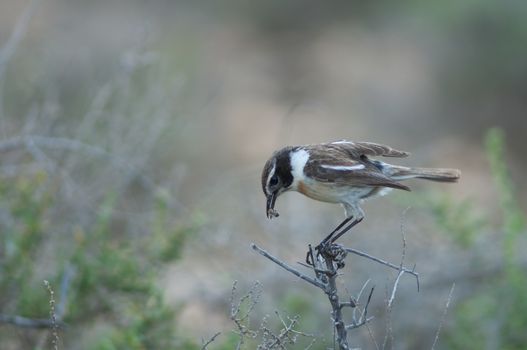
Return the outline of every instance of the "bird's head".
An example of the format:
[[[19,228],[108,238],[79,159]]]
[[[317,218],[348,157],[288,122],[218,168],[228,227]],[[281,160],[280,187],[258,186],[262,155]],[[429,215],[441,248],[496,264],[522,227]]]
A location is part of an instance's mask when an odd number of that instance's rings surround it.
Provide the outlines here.
[[[276,200],[280,194],[292,189],[293,177],[290,156],[292,149],[291,147],[286,147],[274,153],[264,166],[261,179],[262,183],[262,188],[267,200],[266,203],[266,214],[269,219],[280,216],[274,208]]]

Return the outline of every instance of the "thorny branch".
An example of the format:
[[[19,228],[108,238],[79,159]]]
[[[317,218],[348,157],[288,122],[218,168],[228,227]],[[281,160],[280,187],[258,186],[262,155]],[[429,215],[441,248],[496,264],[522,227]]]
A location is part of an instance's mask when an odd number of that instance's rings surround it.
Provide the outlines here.
[[[398,266],[394,264],[368,254],[359,250],[352,248],[350,248],[346,247],[345,250],[350,253],[363,257],[367,258],[396,270],[413,275],[416,279],[418,292],[420,290],[419,275],[415,270],[415,266],[411,269],[409,269],[405,267]]]
[[[405,270],[403,267],[406,254],[406,239],[404,234],[404,230],[403,229],[401,230],[403,246],[402,249],[401,261],[399,267],[399,272],[392,289],[391,295],[388,301],[388,310],[391,310],[393,302],[394,302],[395,298],[400,279],[405,272]]]
[[[315,278],[313,278],[304,274],[288,265],[277,258],[273,256],[263,249],[257,246],[256,244],[252,243],[251,248],[257,252],[275,263],[298,277],[315,286],[323,289],[325,288],[325,284]]]
[[[403,250],[400,264],[396,265],[379,258],[373,256],[359,250],[351,248],[344,248],[347,252],[363,257],[364,257],[399,271],[398,280],[403,273],[407,273],[412,275],[416,278],[417,288],[418,292],[420,290],[419,275],[415,270],[415,264],[412,269],[404,268],[404,262],[406,246],[406,241],[404,233],[405,231],[405,219],[407,211],[411,208],[407,207],[403,212],[401,216],[400,230],[401,232],[403,244]]]
[[[382,349],[386,348],[389,338],[393,347],[394,338],[391,321],[391,312],[401,277],[406,273],[407,273],[407,269],[404,268],[404,264],[406,255],[406,248],[405,225],[405,213],[411,208],[407,208],[403,213],[401,217],[400,229],[402,241],[402,251],[400,263],[397,269],[399,272],[395,280],[391,291],[390,296],[387,301],[387,306],[386,308],[388,316],[387,319],[387,327],[383,343]],[[419,289],[419,283],[418,274],[413,276],[417,277],[416,278],[418,291]]]
[[[431,349],[434,350],[438,340],[448,309],[451,301],[455,286],[455,282],[451,287],[445,306],[444,311],[439,324],[433,343]]]
[[[221,334],[221,332],[217,332],[206,342],[203,341],[204,344],[203,345],[201,348],[201,350],[206,350],[209,345],[214,342],[217,337]]]
[[[275,313],[282,325],[282,328],[277,335],[269,328],[267,326],[267,317],[263,319],[260,329],[262,336],[262,341],[260,345],[258,345],[257,350],[262,350],[279,349],[284,350],[286,349],[286,345],[295,344],[299,336],[312,338],[312,340],[308,346],[304,350],[310,349],[316,341],[314,335],[298,331],[294,329],[299,320],[299,316],[291,317],[287,317],[287,321],[282,317],[279,312],[275,311]]]
[[[406,240],[404,234],[404,221],[401,221],[401,228],[403,245],[401,260],[398,266],[355,249],[344,247],[338,244],[331,244],[321,247],[315,255],[310,245],[308,253],[307,264],[300,265],[310,268],[315,277],[308,275],[290,266],[253,243],[251,248],[284,269],[312,285],[322,290],[327,296],[332,308],[332,320],[334,325],[336,346],[341,350],[350,349],[347,337],[347,331],[366,325],[373,318],[368,316],[368,308],[375,288],[371,288],[363,308],[358,307],[358,301],[361,297],[369,281],[364,284],[356,300],[350,297],[349,301],[340,301],[336,281],[339,275],[338,271],[344,267],[348,252],[371,260],[399,271],[386,306],[390,312],[396,296],[397,289],[402,276],[406,273],[413,275],[417,281],[417,287],[419,291],[419,276],[415,268],[409,269],[404,266],[406,251]],[[353,308],[352,321],[346,325],[342,311],[344,307]],[[389,334],[389,328],[384,341],[385,345]]]
[[[356,312],[357,308],[354,306],[350,306],[354,308],[353,313],[353,318],[352,323],[346,326],[346,329],[349,330],[361,327],[373,319],[373,317],[367,317],[368,307],[371,301],[372,296],[374,291],[374,287],[372,287],[369,294],[365,305],[358,319],[356,317]],[[360,298],[360,294],[359,293],[358,299]],[[344,306],[342,302],[341,306]]]
[[[259,300],[261,295],[261,284],[258,282],[255,283],[248,293],[243,296],[237,301],[236,300],[237,281],[235,281],[232,287],[230,303],[231,305],[231,311],[230,318],[235,324],[237,328],[236,332],[239,336],[239,340],[236,349],[239,350],[244,343],[246,337],[253,338],[257,337],[257,332],[251,329],[249,323],[250,319],[249,318],[250,314]]]
[[[372,298],[374,288],[371,288],[370,292],[364,305],[357,314],[358,302],[368,282],[364,284],[356,300],[352,298],[348,301],[340,301],[336,281],[339,275],[337,271],[343,268],[348,249],[336,244],[330,245],[320,250],[315,259],[311,253],[312,261],[312,266],[301,264],[310,267],[314,274],[314,278],[290,266],[253,243],[250,247],[263,256],[272,261],[284,269],[312,285],[321,289],[327,296],[332,308],[332,318],[336,334],[336,342],[339,349],[344,350],[350,349],[347,338],[347,331],[361,327],[371,321],[373,317],[368,317],[368,308]],[[348,324],[345,323],[342,311],[343,307],[349,307],[354,309],[352,316],[352,322]],[[376,261],[381,259],[374,258],[373,260]],[[414,270],[412,275],[417,275]]]

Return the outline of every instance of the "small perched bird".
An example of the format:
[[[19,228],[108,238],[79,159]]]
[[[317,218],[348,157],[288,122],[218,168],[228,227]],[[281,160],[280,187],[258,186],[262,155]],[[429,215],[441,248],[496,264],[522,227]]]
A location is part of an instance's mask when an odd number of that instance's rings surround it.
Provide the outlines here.
[[[342,141],[309,145],[284,147],[274,153],[264,166],[261,179],[263,191],[267,199],[266,212],[268,218],[278,217],[278,213],[274,208],[276,200],[282,193],[289,191],[297,191],[315,200],[332,203],[339,203],[344,206],[346,219],[323,240],[321,244],[335,241],[339,237],[364,218],[364,213],[360,206],[361,202],[365,199],[386,194],[392,189],[398,189],[410,191],[409,187],[399,182],[408,179],[417,178],[442,182],[456,182],[460,176],[460,171],[455,169],[405,167],[389,164],[370,157],[407,157],[409,153],[397,150],[385,145],[367,142]]]

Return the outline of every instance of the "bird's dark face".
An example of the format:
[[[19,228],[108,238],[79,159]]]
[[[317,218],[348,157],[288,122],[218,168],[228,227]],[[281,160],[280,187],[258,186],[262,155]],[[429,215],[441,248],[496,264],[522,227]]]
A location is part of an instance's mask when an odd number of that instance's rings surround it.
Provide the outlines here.
[[[266,214],[269,219],[279,216],[278,212],[274,208],[277,197],[284,192],[290,189],[293,181],[293,176],[291,173],[290,154],[291,148],[287,147],[274,153],[272,157],[267,161],[262,172],[262,188],[267,200],[266,205]]]

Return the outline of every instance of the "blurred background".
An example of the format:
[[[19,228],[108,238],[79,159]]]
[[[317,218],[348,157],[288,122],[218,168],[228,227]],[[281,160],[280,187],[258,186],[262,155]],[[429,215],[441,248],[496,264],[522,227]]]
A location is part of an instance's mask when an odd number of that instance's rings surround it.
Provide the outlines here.
[[[250,316],[250,328],[258,330],[263,320],[276,332],[282,327],[275,311],[286,317],[300,316],[297,329],[316,337],[311,350],[333,346],[328,298],[250,250],[252,241],[291,264],[304,260],[307,243],[316,243],[344,217],[341,208],[289,194],[278,199],[279,219],[267,221],[259,171],[272,152],[282,146],[344,139],[379,142],[413,153],[399,164],[462,169],[462,179],[457,185],[411,182],[412,193],[398,193],[365,203],[366,220],[340,242],[399,265],[402,252],[402,231],[406,240],[406,264],[419,270],[421,287],[418,293],[412,276],[402,276],[394,307],[387,313],[386,302],[398,272],[355,256],[349,257],[339,287],[344,296],[356,295],[366,281],[375,288],[369,313],[376,318],[368,326],[350,332],[350,344],[363,349],[387,348],[400,349],[429,349],[444,317],[436,349],[527,349],[527,295],[525,215],[527,189],[522,174],[527,171],[525,134],[527,129],[527,1],[302,1],[128,1],[3,0],[0,6],[0,330],[2,349],[53,349],[54,335],[34,323],[50,317],[50,294],[43,281],[48,280],[54,292],[54,314],[68,326],[59,331],[59,347],[71,349],[198,349],[217,332],[222,332],[207,349],[234,349],[239,339],[230,317],[232,284],[237,279],[236,296],[244,296],[258,279],[262,294]],[[289,349],[305,349],[312,338],[303,337]],[[247,339],[243,347],[254,350],[262,339]],[[445,307],[452,284],[456,283],[446,317]]]

